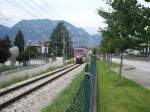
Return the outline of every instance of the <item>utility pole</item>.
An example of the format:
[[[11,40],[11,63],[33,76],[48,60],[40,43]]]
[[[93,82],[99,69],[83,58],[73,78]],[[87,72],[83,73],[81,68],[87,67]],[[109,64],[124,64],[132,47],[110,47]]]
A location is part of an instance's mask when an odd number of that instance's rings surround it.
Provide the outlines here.
[[[56,61],[57,59],[57,45],[56,47]]]
[[[29,65],[30,67],[31,63],[30,61],[32,60],[30,60],[31,56],[30,52],[31,54],[31,40],[29,40]]]
[[[69,38],[69,59],[71,59],[71,54],[72,56],[71,51],[71,46],[72,48],[71,42],[71,38]]]
[[[70,41],[69,39],[68,46],[68,57],[70,60]]]
[[[65,34],[63,28],[62,30],[63,42],[63,64],[65,64],[65,55],[66,57],[65,48]]]

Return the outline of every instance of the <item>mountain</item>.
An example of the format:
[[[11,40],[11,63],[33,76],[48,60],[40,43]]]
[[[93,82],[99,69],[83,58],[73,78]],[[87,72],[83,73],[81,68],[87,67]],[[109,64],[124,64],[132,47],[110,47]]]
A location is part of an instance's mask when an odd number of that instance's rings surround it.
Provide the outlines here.
[[[53,30],[60,20],[56,20],[42,19],[39,19],[35,20],[23,20],[14,25],[13,27],[9,28],[8,28],[4,26],[0,30],[0,36],[2,36],[2,37],[8,33],[12,40],[14,40],[15,37],[19,29],[20,30],[21,30],[23,34],[26,41],[30,40],[36,42],[49,40],[50,38],[50,36]],[[64,24],[68,30],[72,39],[73,43],[75,47],[85,46],[86,47],[91,46],[95,46],[99,44],[100,40],[100,35],[91,35],[88,33],[82,28],[78,28],[71,24],[65,21],[64,20]],[[1,33],[2,32],[4,33]]]
[[[0,25],[0,38],[1,38],[7,35],[10,29],[10,28],[7,27],[3,25]]]
[[[89,43],[88,41],[89,45],[87,46],[91,47],[95,47],[100,44],[100,42],[102,38],[103,37],[99,34],[94,34],[96,35],[91,35],[89,39],[88,38]]]

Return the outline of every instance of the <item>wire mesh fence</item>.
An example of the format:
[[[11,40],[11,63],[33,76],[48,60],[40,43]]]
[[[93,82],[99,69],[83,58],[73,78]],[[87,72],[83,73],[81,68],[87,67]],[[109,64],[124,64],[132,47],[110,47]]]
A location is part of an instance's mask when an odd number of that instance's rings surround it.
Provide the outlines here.
[[[96,87],[97,89],[96,85],[96,81],[97,83],[96,78],[97,77],[96,74],[97,74],[96,69],[96,57],[94,56],[91,57],[91,62],[88,64],[86,64],[85,69],[85,76],[78,91],[72,100],[67,110],[65,111],[68,112],[96,112]]]

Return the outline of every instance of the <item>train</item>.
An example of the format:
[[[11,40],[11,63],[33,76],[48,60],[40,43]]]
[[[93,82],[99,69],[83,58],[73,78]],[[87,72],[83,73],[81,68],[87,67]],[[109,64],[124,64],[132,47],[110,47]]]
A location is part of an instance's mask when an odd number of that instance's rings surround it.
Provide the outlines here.
[[[85,62],[87,58],[88,53],[88,49],[86,48],[74,48],[74,60],[77,64],[81,64]]]

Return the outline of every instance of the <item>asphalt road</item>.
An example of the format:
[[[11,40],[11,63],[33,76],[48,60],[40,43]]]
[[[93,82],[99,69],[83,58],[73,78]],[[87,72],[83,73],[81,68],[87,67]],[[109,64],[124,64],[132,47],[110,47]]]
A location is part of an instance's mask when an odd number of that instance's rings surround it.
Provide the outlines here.
[[[123,61],[124,66],[125,65],[136,67],[136,69],[138,69],[142,71],[149,72],[150,74],[150,62],[141,61],[131,60],[127,59],[129,60],[125,59]],[[113,57],[113,62],[118,63],[120,63],[120,59],[114,58]]]
[[[124,67],[123,65],[123,70],[122,75],[127,78],[134,81],[139,84],[145,87],[150,89],[150,62],[138,61],[133,60],[129,60],[125,59],[123,63]],[[120,63],[120,59],[115,59],[114,57],[113,62],[118,63]],[[118,73],[118,69],[120,68],[113,68],[112,70]],[[126,68],[131,68],[129,67],[135,67],[135,69],[128,69]]]

